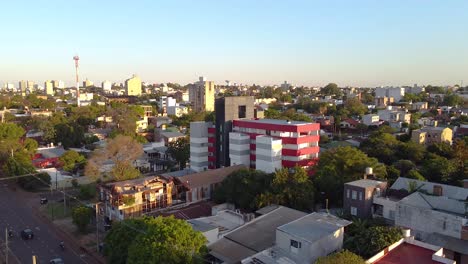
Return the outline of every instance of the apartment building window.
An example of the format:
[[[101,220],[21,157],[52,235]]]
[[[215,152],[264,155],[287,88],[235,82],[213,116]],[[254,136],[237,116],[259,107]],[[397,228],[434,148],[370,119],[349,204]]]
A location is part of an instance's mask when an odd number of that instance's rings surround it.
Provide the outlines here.
[[[357,192],[353,190],[352,193],[352,199],[355,200],[357,199]]]
[[[356,216],[357,216],[357,209],[358,208],[354,207],[349,208],[351,209],[351,215]]]
[[[350,196],[350,191],[348,188],[346,192],[346,196],[349,200]]]
[[[240,105],[242,106],[238,106],[238,118],[246,118],[246,105]]]
[[[290,240],[290,246],[291,252],[298,254],[297,253],[299,252],[299,248],[301,248],[301,242],[296,241],[294,240]]]
[[[362,192],[359,192],[359,200],[362,201]]]

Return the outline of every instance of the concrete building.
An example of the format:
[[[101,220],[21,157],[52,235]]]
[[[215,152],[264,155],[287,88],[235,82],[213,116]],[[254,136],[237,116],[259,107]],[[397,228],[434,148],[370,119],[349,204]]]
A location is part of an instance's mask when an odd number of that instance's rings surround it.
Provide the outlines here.
[[[319,258],[341,250],[343,245],[344,231],[344,227],[348,226],[351,222],[326,213],[313,213],[276,228],[276,238],[274,246],[247,258],[241,261],[242,264],[255,263],[273,264],[292,263],[313,263]]]
[[[379,120],[379,115],[371,114],[367,114],[362,117],[362,123],[368,126],[378,124]]]
[[[174,107],[177,105],[176,100],[175,98],[168,96],[161,96],[158,102],[158,108],[160,113],[164,115],[164,114],[168,114],[167,108],[170,107]]]
[[[250,140],[250,136],[240,133],[232,132],[229,135],[229,156],[231,165],[243,164],[249,166],[250,164],[250,146],[249,148]]]
[[[269,119],[251,120],[244,119],[242,120],[234,120],[232,124],[232,131],[249,136],[251,140],[248,145],[250,150],[250,164],[246,164],[253,168],[257,168],[256,163],[257,159],[261,164],[258,168],[262,168],[266,161],[270,160],[275,161],[269,164],[276,164],[278,152],[278,140],[281,140],[282,145],[281,152],[281,167],[293,168],[297,165],[307,169],[314,165],[317,161],[319,149],[318,145],[320,125],[318,123],[314,123],[295,121]],[[260,136],[266,136],[259,139],[260,146],[259,147],[260,152],[256,153],[257,147],[257,138]],[[267,139],[269,137],[272,139]]]
[[[372,218],[373,199],[373,195],[382,193],[387,187],[387,183],[382,181],[373,180],[365,178],[363,179],[351,182],[345,183],[344,187],[343,210],[345,214],[349,214],[356,217],[363,218]],[[369,176],[372,174],[372,169],[369,167],[367,173],[370,173]]]
[[[20,91],[22,96],[25,96],[26,94],[27,86],[27,82],[23,80],[19,82],[19,91]]]
[[[94,86],[94,83],[88,79],[86,78],[85,82],[84,80],[83,83],[83,87],[85,88]]]
[[[282,139],[275,138],[268,136],[262,135],[264,136],[257,136],[255,139],[255,143],[256,149],[255,154],[256,158],[255,169],[268,173],[272,173],[282,168]],[[245,164],[250,165],[250,160]],[[250,143],[245,146],[250,147]],[[250,148],[248,153],[250,154]],[[243,134],[248,137],[250,136]],[[250,158],[249,154],[248,158]]]
[[[437,246],[443,247],[445,255],[459,263],[468,263],[468,209],[467,205],[468,199],[468,180],[464,181],[464,188],[454,186],[399,177],[395,182],[387,191],[373,197],[373,211],[374,217],[380,217],[399,226],[411,229],[411,234],[418,240],[430,243]]]
[[[65,87],[65,82],[60,80],[58,80],[56,84],[56,87],[53,87],[59,89],[64,89]]]
[[[111,82],[107,80],[105,82],[104,80],[101,84],[101,86],[104,92],[106,93],[111,91],[112,87],[112,82]]]
[[[200,121],[198,122],[191,122],[190,125],[190,168],[196,172],[200,171],[207,170],[209,166],[208,157],[209,159],[209,149],[214,150],[214,146],[209,147],[208,142],[209,130],[212,126],[212,122],[206,122]]]
[[[375,97],[375,106],[378,108],[383,108],[388,106],[394,102],[394,98],[392,97],[388,97],[385,96],[381,97]]]
[[[141,80],[138,76],[134,74],[132,78],[126,80],[125,83],[125,91],[127,96],[140,96],[142,92],[142,84]]]
[[[254,119],[254,96],[242,96],[240,97],[225,97],[216,99],[215,108],[215,131],[216,131],[214,140],[213,145],[215,149],[212,156],[213,168],[218,168],[224,166],[230,166],[231,164],[229,157],[229,133],[233,131],[232,126],[233,120],[244,119]]]
[[[167,115],[173,115],[179,117],[185,114],[188,114],[189,112],[189,108],[185,106],[179,105],[175,105],[177,106],[173,106],[167,107]]]
[[[411,140],[415,142],[420,144],[431,145],[435,143],[440,143],[444,142],[450,144],[451,146],[452,142],[453,133],[452,129],[448,128],[438,127],[425,127],[417,130],[413,130],[412,133]]]
[[[53,97],[54,93],[54,90],[52,81],[48,80],[46,82],[45,80],[44,88],[44,92],[48,95],[52,95]]]
[[[405,88],[403,87],[387,87],[385,88],[376,88],[375,91],[375,95],[376,99],[378,97],[382,98],[385,97],[393,97],[395,102],[399,102],[403,97],[405,94]]]
[[[27,88],[29,91],[33,91],[35,89],[35,85],[33,81],[27,81]]]
[[[190,85],[189,90],[189,99],[192,104],[192,110],[197,112],[204,111],[214,111],[215,91],[215,85],[213,81],[206,81],[205,77],[200,77],[198,82]]]

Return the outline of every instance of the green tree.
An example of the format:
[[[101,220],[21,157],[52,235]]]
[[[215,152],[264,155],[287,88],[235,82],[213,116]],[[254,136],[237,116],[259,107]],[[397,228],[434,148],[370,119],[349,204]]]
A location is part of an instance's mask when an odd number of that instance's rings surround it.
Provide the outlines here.
[[[117,224],[113,227],[105,238],[106,245],[106,254],[110,263],[178,263],[203,263],[203,257],[206,252],[206,238],[199,232],[194,230],[186,221],[177,219],[170,217],[156,217],[158,218],[147,217],[136,219],[125,220]]]
[[[330,83],[323,87],[320,92],[324,95],[334,95],[338,97],[340,97],[342,96],[342,92],[341,89],[339,89],[337,84],[333,83]]]
[[[367,111],[367,107],[357,98],[350,98],[345,101],[344,105],[351,115],[355,115],[360,116],[364,115]]]
[[[449,94],[444,97],[443,104],[449,106],[456,106],[463,105],[464,101],[463,98],[456,94]]]
[[[0,123],[0,140],[18,140],[25,134],[25,130],[19,126],[13,123]]]
[[[83,165],[86,160],[84,156],[83,156],[77,152],[72,150],[68,150],[59,158],[64,170],[70,172],[75,170],[77,165]],[[85,166],[80,166],[83,167]]]
[[[426,181],[426,179],[420,174],[418,170],[414,169],[413,169],[409,171],[408,172],[405,176],[406,178],[415,179],[421,181]]]
[[[450,183],[453,175],[457,170],[454,162],[444,157],[439,156],[435,154],[429,154],[423,162],[423,166],[421,171],[424,177],[430,181],[434,182],[445,183]]]
[[[417,164],[419,164],[423,159],[426,153],[426,150],[424,146],[415,142],[411,141],[407,141],[409,142],[402,142],[395,147],[397,148],[396,153],[398,158],[412,161]]]
[[[369,156],[377,158],[378,160],[387,164],[391,164],[397,160],[397,153],[398,149],[402,143],[389,133],[385,132],[385,130],[380,130],[371,134],[368,139],[367,139],[360,145],[360,149],[369,155]]]
[[[89,224],[91,220],[92,212],[90,208],[83,206],[79,206],[72,209],[72,218],[73,222],[77,227],[79,232],[84,233],[86,232],[87,227]]]
[[[273,175],[259,171],[244,169],[232,173],[223,180],[219,187],[215,189],[213,200],[218,203],[227,202],[235,204],[239,208],[250,210],[253,210],[257,208],[256,199],[257,195],[270,191],[270,187],[273,179]]]
[[[324,257],[320,257],[315,263],[316,264],[364,264],[366,263],[364,259],[358,255],[355,254],[347,250],[343,250],[341,251]]]
[[[179,169],[184,169],[190,157],[190,145],[189,138],[187,137],[182,137],[184,138],[180,138],[175,141],[171,142],[168,143],[167,154],[169,154],[179,165]]]
[[[372,226],[362,231],[357,233],[353,236],[347,238],[344,244],[344,248],[348,250],[365,258],[369,258],[390,245],[396,242],[402,238],[402,234],[401,229],[397,227],[377,226]]]
[[[314,181],[317,191],[324,192],[326,197],[334,204],[339,204],[342,202],[343,192],[343,185],[347,182],[362,179],[366,167],[372,167],[376,176],[380,179],[385,179],[387,175],[386,170],[384,165],[379,163],[377,159],[368,157],[365,153],[355,148],[347,146],[348,147],[339,147],[325,152],[321,154],[316,170]]]
[[[427,147],[427,151],[434,154],[444,157],[448,158],[452,158],[454,153],[453,152],[452,148],[449,143],[443,142],[439,142],[441,143],[436,143],[432,144]]]

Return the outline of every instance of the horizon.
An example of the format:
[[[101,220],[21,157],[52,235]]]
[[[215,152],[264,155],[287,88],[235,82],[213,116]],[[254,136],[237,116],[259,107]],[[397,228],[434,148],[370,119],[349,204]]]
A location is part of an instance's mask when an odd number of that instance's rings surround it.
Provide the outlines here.
[[[299,1],[288,2],[250,1],[223,2],[211,0],[194,3],[184,0],[167,3],[110,1],[70,3],[57,1],[39,2],[33,1],[3,3],[3,19],[12,23],[4,24],[2,32],[5,39],[0,54],[0,81],[12,83],[17,87],[20,80],[31,80],[42,85],[45,80],[62,80],[69,86],[74,84],[74,54],[80,55],[80,83],[87,78],[99,86],[103,80],[121,83],[135,73],[144,81],[150,83],[193,83],[202,75],[218,84],[224,84],[226,79],[239,84],[279,85],[285,81],[298,86],[323,86],[331,82],[344,86],[364,87],[430,85],[450,86],[468,82],[468,36],[462,34],[468,27],[468,22],[464,18],[468,9],[468,1],[429,1],[408,3],[402,0],[389,2],[361,1],[351,3],[344,1],[319,2]]]

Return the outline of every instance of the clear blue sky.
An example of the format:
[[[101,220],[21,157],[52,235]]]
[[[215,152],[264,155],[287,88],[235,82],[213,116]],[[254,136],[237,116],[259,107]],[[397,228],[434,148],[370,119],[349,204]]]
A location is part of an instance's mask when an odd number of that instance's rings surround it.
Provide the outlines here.
[[[325,1],[265,0],[192,0],[188,1],[170,0],[160,1],[52,0],[6,1],[0,2],[0,39],[0,82],[28,79],[42,82],[47,79],[60,79],[72,84],[74,76],[73,54],[81,57],[81,76],[97,82],[103,80],[122,81],[135,73],[150,82],[178,82],[183,84],[194,81],[201,75],[217,82],[228,80],[240,83],[276,84],[286,80],[298,85],[320,85],[334,81],[341,85],[365,85],[452,84],[468,81],[468,1],[414,0]]]

